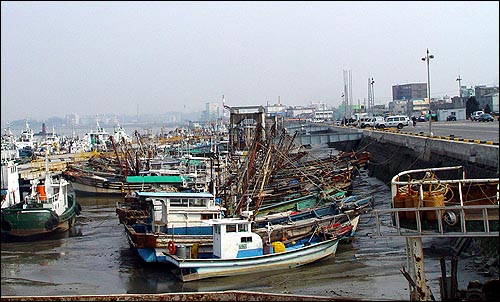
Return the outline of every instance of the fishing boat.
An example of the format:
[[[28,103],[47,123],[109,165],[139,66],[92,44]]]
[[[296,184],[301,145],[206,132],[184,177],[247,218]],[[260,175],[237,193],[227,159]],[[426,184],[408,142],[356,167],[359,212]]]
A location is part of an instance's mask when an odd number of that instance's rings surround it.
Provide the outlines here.
[[[34,137],[34,133],[29,124],[27,120],[26,120],[25,124],[25,128],[21,133],[17,140],[16,139],[16,144],[19,149],[23,149],[24,148],[34,150],[36,146],[36,141]]]
[[[221,218],[225,209],[215,202],[214,195],[208,192],[179,192],[153,191],[149,192],[141,191],[127,196],[123,203],[117,204],[116,212],[121,222],[124,226],[127,239],[131,248],[135,250],[145,262],[165,262],[165,257],[162,251],[174,249],[176,244],[180,244],[189,247],[196,245],[200,254],[205,252],[212,252],[212,227],[203,222],[212,219]]]
[[[151,175],[129,176],[123,176],[119,174],[87,170],[76,165],[68,165],[68,168],[62,172],[64,177],[71,182],[74,189],[77,194],[82,196],[95,195],[107,196],[114,195],[119,195],[123,196],[136,191],[146,191],[156,189],[166,190],[168,188],[178,190],[187,186],[188,177],[180,175],[164,176]]]
[[[1,209],[6,208],[14,205],[20,203],[20,195],[19,176],[18,165],[15,161],[2,158],[1,169]]]
[[[164,252],[167,261],[177,268],[173,271],[177,277],[184,282],[216,277],[234,276],[252,273],[268,273],[273,271],[294,268],[311,263],[335,254],[340,238],[322,240],[316,235],[286,244],[280,241],[272,242],[251,231],[251,221],[238,218],[223,218],[206,221],[213,227],[213,253],[207,257],[201,258],[195,253],[185,254],[181,245],[181,252],[173,251]]]
[[[50,174],[47,167],[45,176],[31,180],[31,191],[18,202],[1,209],[1,224],[2,238],[34,238],[41,235],[45,235],[67,231],[75,224],[76,216],[80,214],[81,206],[77,203],[75,195],[68,181],[56,174]],[[46,164],[48,168],[48,159],[46,156]]]
[[[11,161],[19,162],[21,158],[19,153],[20,149],[17,145],[15,136],[11,130],[9,121],[8,123],[7,121],[7,128],[3,130],[5,132],[1,137],[1,156],[2,164],[6,161],[13,160]]]
[[[100,126],[98,119],[96,118],[96,130],[91,129],[90,131],[86,133],[82,139],[85,145],[91,149],[84,151],[90,151],[94,150],[107,152],[108,148],[110,134],[106,130]]]
[[[306,237],[314,233],[321,234],[326,237],[340,237],[346,242],[350,242],[356,232],[359,221],[360,215],[367,212],[371,209],[373,198],[372,196],[358,196],[357,195],[347,197],[341,200],[333,202],[327,206],[313,208],[297,212],[295,211],[290,211],[254,217],[253,231],[262,236],[267,234],[273,242],[278,240],[286,243]]]

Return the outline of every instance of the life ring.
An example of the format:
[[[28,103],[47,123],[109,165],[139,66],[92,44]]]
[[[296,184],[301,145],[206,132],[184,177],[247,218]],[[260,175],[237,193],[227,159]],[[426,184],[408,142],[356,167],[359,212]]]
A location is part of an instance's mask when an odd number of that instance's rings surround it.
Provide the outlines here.
[[[176,246],[175,244],[171,239],[168,243],[167,247],[170,254],[172,254],[172,255],[176,253]]]

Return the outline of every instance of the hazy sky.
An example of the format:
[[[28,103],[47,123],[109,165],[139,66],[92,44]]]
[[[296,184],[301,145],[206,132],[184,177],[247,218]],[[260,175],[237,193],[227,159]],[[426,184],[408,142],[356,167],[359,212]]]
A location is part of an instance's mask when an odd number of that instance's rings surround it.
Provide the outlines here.
[[[1,113],[2,121],[28,118],[41,119],[73,113],[82,115],[104,113],[129,114],[163,113],[173,111],[185,112],[203,110],[208,102],[221,102],[223,94],[228,106],[263,105],[280,101],[286,105],[306,105],[312,102],[323,102],[333,107],[340,106],[344,83],[344,70],[351,71],[353,104],[368,98],[368,78],[374,77],[375,104],[386,104],[392,100],[392,85],[427,82],[427,64],[421,60],[427,49],[436,57],[430,61],[431,97],[459,95],[457,77],[461,76],[463,85],[499,85],[499,1],[433,2],[162,2],[46,2],[1,1]]]

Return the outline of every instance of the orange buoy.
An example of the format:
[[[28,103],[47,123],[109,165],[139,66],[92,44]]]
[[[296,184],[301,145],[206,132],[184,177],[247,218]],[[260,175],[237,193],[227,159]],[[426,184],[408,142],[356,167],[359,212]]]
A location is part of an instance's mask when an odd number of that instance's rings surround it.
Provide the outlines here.
[[[398,192],[393,198],[393,207],[396,208],[405,208],[405,200],[407,196],[407,194],[405,193],[400,193]],[[407,218],[405,212],[398,212],[399,220]]]
[[[435,194],[424,192],[424,197],[423,199],[424,207],[444,207],[444,194]],[[436,210],[430,210],[425,212],[425,218],[428,220],[437,220],[438,215],[437,212],[444,214],[444,211]]]
[[[36,192],[37,192],[39,196],[39,200],[46,200],[46,196],[45,187],[44,185],[37,185]]]
[[[168,243],[167,247],[170,254],[172,254],[172,255],[176,253],[177,249],[175,244],[171,239]]]

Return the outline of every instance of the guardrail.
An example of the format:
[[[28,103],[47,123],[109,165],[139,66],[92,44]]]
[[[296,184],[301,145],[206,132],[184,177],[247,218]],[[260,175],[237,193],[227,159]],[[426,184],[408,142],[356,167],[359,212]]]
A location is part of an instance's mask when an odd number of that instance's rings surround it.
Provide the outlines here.
[[[375,235],[381,237],[499,237],[499,227],[498,223],[499,217],[499,209],[498,205],[473,205],[471,206],[422,207],[381,209],[371,211],[375,214],[376,226],[376,230]],[[391,227],[395,228],[395,232],[389,233],[382,232],[381,227],[383,223],[380,216],[390,214],[393,223]],[[453,222],[443,218],[445,213],[451,213],[458,213],[457,220]],[[424,216],[431,211],[436,212],[436,219],[430,223]],[[404,219],[400,217],[406,214],[408,218],[408,213],[414,215],[414,219]],[[475,225],[471,224],[476,221]]]

